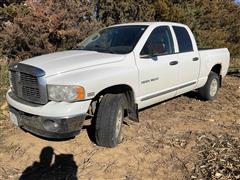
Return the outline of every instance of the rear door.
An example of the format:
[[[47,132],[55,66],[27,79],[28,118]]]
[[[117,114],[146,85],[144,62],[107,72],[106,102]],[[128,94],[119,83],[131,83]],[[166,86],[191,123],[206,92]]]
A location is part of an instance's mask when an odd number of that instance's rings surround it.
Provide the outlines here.
[[[197,81],[199,74],[200,66],[200,62],[199,55],[195,40],[189,28],[180,26],[173,26],[174,33],[175,33],[178,44],[179,52],[179,74],[178,81],[179,87],[178,85],[177,95],[182,94],[191,90],[195,89]]]

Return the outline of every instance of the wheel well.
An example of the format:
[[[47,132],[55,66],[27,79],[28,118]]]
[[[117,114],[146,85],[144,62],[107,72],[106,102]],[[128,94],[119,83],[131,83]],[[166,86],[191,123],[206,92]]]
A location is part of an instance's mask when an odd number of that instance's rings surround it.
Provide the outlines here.
[[[132,92],[132,96],[133,95],[133,91],[131,87],[127,85],[114,85],[116,86],[112,86],[105,89],[99,92],[96,96],[97,97],[110,93],[115,94],[130,92]]]
[[[93,100],[94,101],[99,101],[103,95],[104,96],[106,94],[123,94],[124,96],[125,108],[127,116],[132,120],[137,121],[138,121],[138,111],[137,104],[135,104],[135,98],[133,89],[130,86],[126,85],[122,84],[124,85],[117,85],[109,87],[101,91],[97,94]]]
[[[221,72],[221,68],[222,68],[221,64],[216,64],[211,70],[211,71],[217,73],[220,77]]]
[[[221,71],[222,65],[220,64],[216,64],[211,70],[211,72],[214,72],[219,75],[220,81],[220,87],[222,84],[222,80]]]

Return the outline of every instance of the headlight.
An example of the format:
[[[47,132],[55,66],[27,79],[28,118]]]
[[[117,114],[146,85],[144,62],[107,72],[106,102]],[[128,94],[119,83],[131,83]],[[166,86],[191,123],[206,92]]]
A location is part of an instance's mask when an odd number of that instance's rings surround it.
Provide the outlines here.
[[[85,92],[83,87],[79,86],[75,86],[67,85],[68,86],[62,85],[48,85],[47,88],[48,88],[48,92],[49,100],[58,101],[72,102],[74,101],[83,100],[85,97]]]

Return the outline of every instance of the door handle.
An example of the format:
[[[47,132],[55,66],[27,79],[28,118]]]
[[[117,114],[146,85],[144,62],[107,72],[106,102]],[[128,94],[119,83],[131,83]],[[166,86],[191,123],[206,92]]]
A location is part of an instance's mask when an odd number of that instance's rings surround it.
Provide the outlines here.
[[[199,59],[198,57],[195,57],[191,60],[196,61],[200,60]]]
[[[172,66],[174,65],[177,65],[178,63],[178,61],[172,61],[168,64]]]

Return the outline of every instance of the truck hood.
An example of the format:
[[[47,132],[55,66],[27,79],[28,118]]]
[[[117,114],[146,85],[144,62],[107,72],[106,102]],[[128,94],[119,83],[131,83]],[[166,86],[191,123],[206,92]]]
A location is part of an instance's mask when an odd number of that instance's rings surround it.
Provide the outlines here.
[[[124,56],[124,55],[101,53],[93,51],[73,50],[69,50],[71,51],[65,51],[53,53],[36,57],[23,61],[20,63],[26,64],[40,68],[45,71],[47,77],[71,71],[89,67],[101,65],[110,63],[114,63],[123,60]]]

